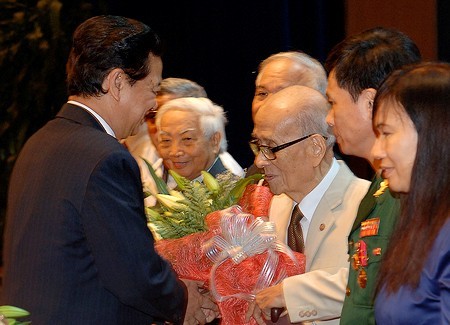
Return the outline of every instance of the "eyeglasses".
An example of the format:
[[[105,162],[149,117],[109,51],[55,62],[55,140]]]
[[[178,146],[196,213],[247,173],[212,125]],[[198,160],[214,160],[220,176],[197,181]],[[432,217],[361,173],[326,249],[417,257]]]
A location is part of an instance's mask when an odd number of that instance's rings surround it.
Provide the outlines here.
[[[275,153],[281,150],[300,142],[316,134],[317,133],[313,133],[313,134],[308,135],[281,145],[273,147],[270,147],[266,145],[260,145],[258,139],[254,139],[249,142],[250,147],[256,157],[261,151],[266,159],[275,161],[276,157]],[[322,135],[322,136],[325,140],[328,138]]]

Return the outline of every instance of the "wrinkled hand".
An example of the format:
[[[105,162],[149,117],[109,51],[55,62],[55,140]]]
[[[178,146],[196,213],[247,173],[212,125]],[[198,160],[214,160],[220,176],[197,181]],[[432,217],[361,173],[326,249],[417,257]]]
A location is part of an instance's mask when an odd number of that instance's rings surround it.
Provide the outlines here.
[[[209,292],[205,290],[203,286],[205,283],[198,281],[182,279],[186,286],[188,290],[188,303],[186,312],[184,320],[184,325],[202,325],[207,323],[211,321],[219,316],[219,309],[212,299]]]
[[[255,306],[250,305],[249,309],[246,315],[252,315],[253,315],[258,324],[264,324],[259,321],[263,321],[262,318],[269,320],[271,319],[271,308],[284,308],[284,310],[281,314],[280,317],[287,315],[286,304],[284,297],[283,288],[282,282],[278,284],[262,290],[256,294],[255,303],[253,303]],[[251,314],[250,313],[250,306],[252,309]]]
[[[253,316],[254,320],[256,321],[258,325],[266,325],[266,323],[263,317],[262,312],[258,306],[257,305],[255,301],[253,301],[249,303],[248,309],[245,316],[245,320],[246,322],[250,322],[251,317]]]

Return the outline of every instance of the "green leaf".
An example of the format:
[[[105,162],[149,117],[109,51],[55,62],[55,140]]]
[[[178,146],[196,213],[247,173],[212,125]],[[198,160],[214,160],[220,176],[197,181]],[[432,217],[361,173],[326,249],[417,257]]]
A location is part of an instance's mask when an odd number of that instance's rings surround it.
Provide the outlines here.
[[[230,192],[230,196],[232,200],[236,203],[241,197],[247,185],[256,183],[258,181],[264,178],[262,174],[254,174],[252,175],[247,177],[239,180],[240,181],[237,181],[234,187]]]
[[[191,183],[190,182],[188,179],[180,175],[173,170],[168,170],[169,174],[173,177],[176,183],[178,188],[183,191],[184,190],[186,189],[187,184]]]
[[[158,193],[168,195],[169,193],[169,189],[164,181],[164,180],[157,176],[155,171],[152,166],[145,158],[141,157],[143,159],[147,166],[153,179],[154,180],[157,187]]]

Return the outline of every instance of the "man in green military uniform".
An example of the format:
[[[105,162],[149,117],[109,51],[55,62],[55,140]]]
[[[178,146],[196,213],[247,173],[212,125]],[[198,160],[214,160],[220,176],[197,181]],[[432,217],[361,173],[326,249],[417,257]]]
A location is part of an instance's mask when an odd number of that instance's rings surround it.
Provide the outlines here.
[[[416,45],[408,36],[395,29],[373,28],[356,35],[350,36],[335,46],[331,51],[325,63],[328,74],[327,96],[332,107],[327,117],[327,123],[333,128],[340,150],[345,154],[365,158],[377,172],[379,162],[374,159],[371,150],[376,138],[372,126],[372,106],[376,91],[389,73],[403,65],[420,61],[421,55]],[[349,249],[350,263],[348,284],[340,324],[375,324],[373,309],[374,293],[380,262],[394,228],[399,211],[399,200],[391,194],[385,181],[379,176],[375,174],[368,192],[360,203],[357,215],[349,236]]]
[[[375,324],[373,309],[373,295],[376,283],[376,278],[379,268],[382,256],[388,244],[388,241],[393,230],[396,222],[400,207],[399,200],[392,196],[389,190],[382,185],[383,181],[381,177],[375,176],[370,187],[368,192],[361,202],[358,211],[357,216],[349,236],[349,248],[350,264],[348,284],[340,324]]]

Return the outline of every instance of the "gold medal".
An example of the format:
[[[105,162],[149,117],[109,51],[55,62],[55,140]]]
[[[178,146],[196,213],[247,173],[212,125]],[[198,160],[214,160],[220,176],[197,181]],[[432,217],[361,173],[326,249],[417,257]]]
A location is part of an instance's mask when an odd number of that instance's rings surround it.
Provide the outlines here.
[[[351,264],[353,269],[356,270],[358,269],[360,265],[359,264],[359,258],[358,253],[356,253],[352,255],[352,259],[351,262],[352,262]]]
[[[359,242],[355,243],[352,243],[355,249],[355,253],[351,256],[351,264],[353,269],[355,270],[359,269],[360,265],[359,252]]]
[[[359,271],[357,280],[359,285],[361,288],[365,288],[367,284],[367,276],[366,272],[362,267]]]

